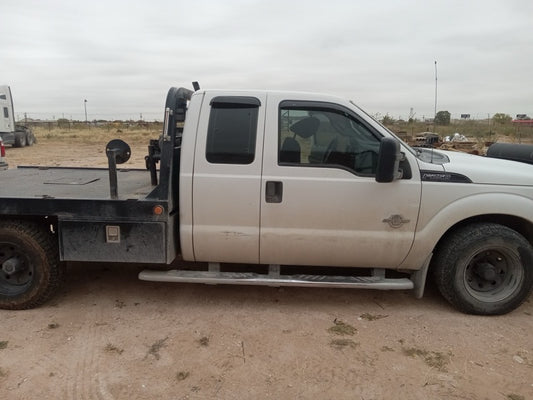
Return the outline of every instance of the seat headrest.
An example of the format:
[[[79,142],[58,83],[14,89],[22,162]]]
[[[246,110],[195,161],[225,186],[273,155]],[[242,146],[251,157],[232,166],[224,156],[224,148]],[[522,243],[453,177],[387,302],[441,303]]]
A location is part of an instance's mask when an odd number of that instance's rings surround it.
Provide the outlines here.
[[[308,138],[312,136],[317,132],[320,122],[316,117],[307,117],[295,123],[290,126],[290,131],[294,133],[303,138]]]

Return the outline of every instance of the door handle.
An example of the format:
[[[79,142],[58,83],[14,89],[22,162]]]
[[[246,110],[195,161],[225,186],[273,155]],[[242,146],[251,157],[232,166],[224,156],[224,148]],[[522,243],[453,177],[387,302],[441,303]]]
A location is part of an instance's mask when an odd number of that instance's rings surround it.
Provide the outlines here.
[[[281,203],[283,194],[283,186],[282,182],[276,181],[267,181],[266,183],[265,198],[266,202],[269,203]]]

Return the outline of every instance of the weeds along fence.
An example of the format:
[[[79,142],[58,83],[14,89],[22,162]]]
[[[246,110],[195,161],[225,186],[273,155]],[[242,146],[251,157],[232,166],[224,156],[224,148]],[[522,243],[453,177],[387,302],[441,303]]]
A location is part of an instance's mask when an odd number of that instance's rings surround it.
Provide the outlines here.
[[[422,121],[413,121],[409,122],[403,121],[395,121],[391,124],[384,124],[390,129],[401,137],[409,137],[413,138],[423,132],[433,132],[437,134],[442,138],[446,136],[450,136],[456,133],[469,137],[487,141],[496,140],[500,137],[508,137],[512,140],[518,142],[524,141],[529,142],[533,141],[533,124],[518,124],[511,121],[503,123],[499,123],[488,119],[483,120],[451,120],[449,124],[445,125],[436,125],[432,122]]]
[[[383,121],[386,126],[401,137],[408,138],[414,138],[422,132],[433,132],[438,134],[441,138],[459,133],[465,136],[487,141],[495,141],[500,137],[505,136],[516,142],[533,142],[533,124],[518,124],[511,121],[503,123],[494,122],[490,119],[480,120],[470,120],[452,119],[448,125],[436,125],[432,122],[415,120],[409,122],[401,120],[391,121]],[[163,122],[156,121],[150,122],[141,120],[137,121],[130,120],[126,121],[117,120],[113,121],[98,120],[88,122],[63,119],[56,120],[22,120],[17,123],[32,128],[37,128],[40,132],[60,130],[64,132],[90,130],[96,128],[101,131],[120,133],[144,130],[155,131],[162,131]]]
[[[21,121],[17,123],[32,128],[37,128],[40,130],[48,130],[50,131],[59,129],[66,131],[72,131],[89,130],[93,128],[100,128],[108,131],[137,130],[161,130],[163,125],[162,122],[132,121],[93,121],[89,122],[64,120],[58,119],[60,120],[36,121],[32,120],[28,121]]]

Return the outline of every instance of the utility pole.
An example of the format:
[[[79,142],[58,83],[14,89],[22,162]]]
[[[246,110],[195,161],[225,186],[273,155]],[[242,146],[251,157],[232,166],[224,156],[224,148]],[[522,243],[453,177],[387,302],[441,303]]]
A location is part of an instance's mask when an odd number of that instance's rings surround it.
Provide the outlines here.
[[[87,112],[87,101],[85,98],[84,103],[85,115],[85,119],[86,125],[88,125]]]

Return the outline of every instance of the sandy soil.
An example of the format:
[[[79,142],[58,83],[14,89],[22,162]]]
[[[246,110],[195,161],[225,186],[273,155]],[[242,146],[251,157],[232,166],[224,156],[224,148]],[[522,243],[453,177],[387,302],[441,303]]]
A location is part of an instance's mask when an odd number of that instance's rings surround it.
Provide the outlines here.
[[[327,289],[254,287],[148,283],[136,280],[141,267],[132,265],[69,264],[66,284],[54,299],[38,309],[25,311],[0,311],[0,399],[315,399],[529,399],[533,398],[533,297],[512,314],[498,317],[480,317],[463,315],[451,308],[430,285],[423,300],[415,300],[410,293]],[[10,167],[26,164],[106,166],[103,143],[87,143],[42,138],[33,148],[6,149]],[[133,161],[125,165],[143,167],[146,143],[132,144]]]

